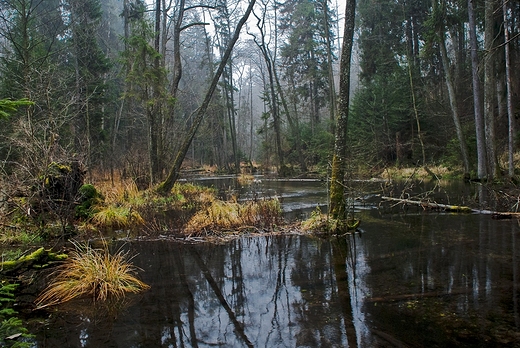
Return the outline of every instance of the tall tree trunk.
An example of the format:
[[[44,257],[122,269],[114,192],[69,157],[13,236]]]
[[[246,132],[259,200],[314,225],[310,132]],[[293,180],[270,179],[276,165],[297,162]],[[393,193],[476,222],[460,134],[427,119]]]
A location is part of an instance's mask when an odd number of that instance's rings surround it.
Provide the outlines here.
[[[291,132],[294,138],[295,146],[300,166],[300,170],[303,172],[307,172],[307,168],[305,158],[302,151],[302,143],[300,131],[299,121],[298,117],[292,117],[285,95],[285,93],[281,85],[276,68],[274,65],[273,70],[273,74],[275,78],[277,88],[277,92],[283,107],[286,115]]]
[[[444,22],[442,26],[438,28],[440,52],[448,94],[452,116],[460,148],[463,164],[464,172],[464,176],[468,178],[470,171],[470,164],[466,140],[462,128],[458,108],[458,104],[454,81],[452,73],[450,69],[451,65],[448,57],[446,45],[445,27]],[[438,6],[437,1],[433,1],[433,6]]]
[[[278,101],[275,88],[274,66],[272,62],[270,54],[265,42],[265,33],[264,29],[265,25],[265,17],[266,11],[264,8],[262,18],[255,15],[257,19],[257,27],[260,31],[260,43],[254,35],[254,40],[261,52],[267,67],[269,82],[269,90],[270,96],[271,112],[273,119],[273,126],[275,134],[275,142],[278,164],[278,171],[279,175],[284,176],[286,175],[286,170],[282,148],[281,139],[281,124],[278,105]]]
[[[256,0],[251,0],[243,16],[238,23],[234,33],[228,45],[224,55],[213,78],[203,101],[200,107],[194,111],[193,123],[178,151],[168,176],[166,179],[157,189],[158,193],[167,194],[172,189],[179,176],[181,166],[184,159],[194,137],[203,119],[219,80],[231,54],[234,46],[239,37],[241,29],[247,20],[254,6]]]
[[[506,0],[502,0],[503,20],[504,27],[505,53],[505,62],[506,80],[507,94],[506,92],[508,121],[509,128],[508,133],[508,174],[510,178],[514,178],[515,174],[514,158],[513,158],[515,147],[515,119],[513,111],[512,96],[512,82],[511,73],[510,50],[510,37],[509,33],[508,8]]]
[[[413,57],[410,57],[413,59],[409,59],[408,66],[409,80],[411,92],[412,102],[417,129],[417,133],[419,141],[421,146],[422,162],[423,166],[427,165],[426,164],[426,157],[425,153],[424,142],[422,136],[421,126],[417,106],[415,93],[415,89],[413,81],[414,62]]]
[[[349,112],[350,72],[352,50],[355,19],[356,0],[346,0],[345,19],[344,26],[343,45],[341,54],[340,71],[340,85],[336,123],[336,133],[331,175],[330,192],[330,213],[333,219],[346,219],[347,212],[344,194],[345,189],[344,180],[346,169],[347,143],[347,127]]]
[[[476,28],[474,8],[474,0],[468,0],[468,9],[469,25],[470,43],[472,70],[473,98],[475,123],[477,150],[477,158],[478,162],[477,171],[477,175],[478,179],[486,179],[488,175],[487,168],[487,157],[484,120],[481,101],[481,89],[480,80],[478,74],[478,67],[479,63],[478,58],[478,46],[476,32]]]
[[[485,129],[486,145],[488,165],[488,172],[489,178],[494,178],[497,174],[497,169],[498,165],[497,161],[495,139],[495,104],[496,97],[495,88],[496,84],[495,75],[495,50],[493,46],[495,35],[494,31],[495,23],[495,18],[494,14],[495,4],[495,0],[485,0],[485,20],[484,43],[485,47],[484,82],[484,107]]]
[[[163,144],[161,124],[162,114],[161,96],[162,80],[160,72],[161,64],[159,53],[161,49],[161,4],[161,0],[156,0],[155,17],[155,29],[154,48],[157,53],[154,59],[154,68],[157,78],[154,82],[153,89],[153,94],[154,100],[149,117],[150,123],[149,127],[150,131],[150,154],[151,158],[150,163],[150,182],[152,186],[159,178],[161,170],[160,159],[160,155]]]
[[[332,45],[329,28],[330,27],[329,20],[328,0],[323,0],[324,17],[325,31],[326,36],[325,36],[327,47],[328,78],[329,88],[329,104],[331,123],[332,132],[334,133],[334,121],[335,115],[337,111],[337,100],[333,68],[332,49]]]
[[[232,65],[230,60],[227,66],[223,73],[223,80],[227,114],[231,140],[233,159],[234,168],[233,170],[235,174],[240,173],[240,163],[238,153],[237,141],[236,120],[236,111],[234,97],[234,89],[233,72]]]

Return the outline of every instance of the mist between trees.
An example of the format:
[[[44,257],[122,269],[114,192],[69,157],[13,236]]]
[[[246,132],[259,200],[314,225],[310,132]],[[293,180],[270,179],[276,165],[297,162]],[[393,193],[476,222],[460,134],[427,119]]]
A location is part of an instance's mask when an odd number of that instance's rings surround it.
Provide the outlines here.
[[[165,181],[174,164],[188,168],[213,167],[225,173],[272,171],[283,177],[310,172],[328,173],[332,160],[339,90],[339,68],[345,3],[326,0],[257,0],[249,16],[244,16],[250,1],[161,0],[150,2],[123,0],[7,0],[0,3],[1,99],[32,101],[31,105],[23,106],[0,121],[2,170],[12,183],[34,179],[53,163],[80,163],[89,177],[102,174],[133,179],[142,189]],[[349,171],[397,165],[442,164],[479,179],[514,175],[517,129],[520,59],[520,1],[492,0],[448,1],[444,0],[378,1],[357,2],[351,78],[356,82],[350,96],[346,143]],[[248,19],[241,29],[240,21]]]

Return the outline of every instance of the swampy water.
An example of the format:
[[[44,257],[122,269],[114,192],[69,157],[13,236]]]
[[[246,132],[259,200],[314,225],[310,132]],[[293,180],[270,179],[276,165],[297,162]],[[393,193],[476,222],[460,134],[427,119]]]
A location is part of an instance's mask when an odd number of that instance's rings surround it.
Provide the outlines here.
[[[429,212],[417,207],[379,207],[371,193],[359,196],[354,205],[355,214],[363,221],[355,234],[327,238],[304,235],[246,236],[218,244],[203,243],[187,244],[172,240],[132,241],[114,243],[111,248],[128,250],[134,257],[132,262],[141,269],[138,276],[152,287],[144,293],[127,297],[124,301],[93,306],[89,301],[74,302],[52,309],[45,320],[34,323],[30,330],[35,334],[34,347],[520,347],[520,228],[517,219],[494,220],[488,215]],[[292,216],[306,214],[317,205],[326,204],[326,191],[322,182],[286,182],[267,195],[280,195],[286,213]],[[465,200],[467,187],[437,189],[436,193],[444,195],[444,200]],[[274,183],[257,182],[261,189],[244,189],[242,196],[258,191],[267,192]],[[363,190],[374,192],[381,183],[372,183]],[[303,197],[300,208],[294,197]]]

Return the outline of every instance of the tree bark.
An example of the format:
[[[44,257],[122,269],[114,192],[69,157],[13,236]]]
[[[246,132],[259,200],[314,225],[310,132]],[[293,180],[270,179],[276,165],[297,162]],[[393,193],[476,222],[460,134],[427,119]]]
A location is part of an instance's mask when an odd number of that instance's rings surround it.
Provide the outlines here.
[[[506,83],[506,88],[507,92],[506,95],[507,103],[508,125],[509,126],[508,133],[508,174],[510,178],[514,178],[515,172],[514,161],[513,157],[515,148],[515,117],[513,112],[512,95],[512,82],[511,73],[510,50],[510,39],[508,21],[508,9],[506,0],[502,0],[503,19],[504,31],[504,38],[505,44],[504,48],[505,52],[505,61]]]
[[[477,175],[478,179],[486,179],[488,174],[487,171],[487,160],[484,119],[481,102],[481,87],[478,72],[478,67],[479,63],[478,58],[478,47],[476,33],[476,28],[474,8],[474,0],[468,0],[468,9],[469,25],[470,43],[472,70],[473,98],[477,149],[477,158],[478,162],[477,171]]]
[[[448,92],[449,101],[456,132],[459,143],[463,164],[465,176],[468,176],[470,172],[469,158],[466,140],[462,128],[458,109],[458,105],[454,81],[450,68],[450,64],[447,52],[445,37],[444,25],[439,30],[439,43],[442,63],[445,75],[445,80]]]
[[[323,6],[325,30],[325,37],[327,45],[327,54],[329,89],[329,104],[330,114],[331,120],[332,132],[334,132],[334,118],[337,111],[337,98],[336,93],[333,67],[332,50],[332,46],[329,29],[329,21],[328,0],[323,0]]]
[[[494,10],[495,0],[485,0],[485,17],[484,40],[485,51],[484,74],[484,111],[485,127],[486,147],[488,163],[488,174],[490,179],[497,175],[497,169],[498,165],[497,161],[495,139],[495,100],[496,95],[495,90],[495,59],[496,55],[494,52],[493,44],[495,35],[494,30],[495,19]]]
[[[332,165],[330,191],[330,213],[333,219],[347,219],[346,203],[344,197],[344,179],[346,171],[347,141],[347,127],[349,112],[350,70],[355,20],[355,16],[356,0],[347,0],[346,4],[344,28],[343,45],[341,53],[340,72],[340,86],[338,104],[338,109],[336,119],[336,130],[334,152]]]
[[[166,179],[157,189],[158,193],[167,194],[172,189],[179,176],[181,166],[199,126],[203,119],[219,80],[231,54],[234,46],[239,37],[241,29],[247,20],[254,6],[256,0],[251,0],[243,16],[238,23],[232,38],[229,43],[225,52],[225,53],[213,78],[203,101],[200,107],[194,111],[193,118],[193,122],[186,136],[177,153],[168,176]]]
[[[266,64],[269,81],[269,88],[271,104],[271,112],[273,119],[273,126],[275,134],[276,150],[278,162],[278,172],[281,176],[285,176],[286,171],[281,143],[281,125],[277,98],[275,88],[274,66],[271,59],[268,48],[266,47],[264,25],[265,27],[265,15],[266,11],[265,8],[261,18],[254,14],[257,19],[257,27],[260,31],[261,40],[259,43],[254,35],[253,36],[255,42],[259,48]]]

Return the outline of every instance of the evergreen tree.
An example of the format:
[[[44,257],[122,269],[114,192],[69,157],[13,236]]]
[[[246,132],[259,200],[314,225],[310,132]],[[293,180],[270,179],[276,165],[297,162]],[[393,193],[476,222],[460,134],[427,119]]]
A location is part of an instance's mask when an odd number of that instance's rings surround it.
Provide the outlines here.
[[[328,7],[328,1],[306,0],[287,0],[281,6],[280,30],[287,36],[286,42],[281,45],[281,55],[284,72],[284,77],[294,89],[295,96],[308,103],[308,109],[309,119],[312,125],[316,125],[321,121],[320,110],[329,100],[330,85],[328,65],[329,61],[335,61],[335,56],[328,56],[331,50],[330,43],[334,41],[333,25],[334,21],[334,12]]]
[[[71,20],[70,27],[72,46],[71,54],[74,62],[75,79],[74,84],[76,113],[77,111],[75,126],[76,140],[79,146],[79,151],[84,148],[87,158],[87,165],[95,164],[101,160],[106,138],[106,116],[104,111],[107,100],[107,86],[105,82],[106,75],[110,68],[109,60],[99,46],[97,34],[102,14],[99,0],[69,0],[69,4]]]
[[[145,116],[148,142],[148,182],[152,185],[159,177],[159,157],[158,138],[161,133],[158,113],[161,103],[167,100],[165,87],[166,79],[166,72],[162,67],[155,64],[156,58],[160,55],[151,44],[155,36],[151,20],[147,17],[145,4],[139,0],[131,4],[129,17],[130,21],[130,34],[127,44],[128,49],[122,54],[126,65],[128,90],[126,97],[137,102],[138,114]]]

